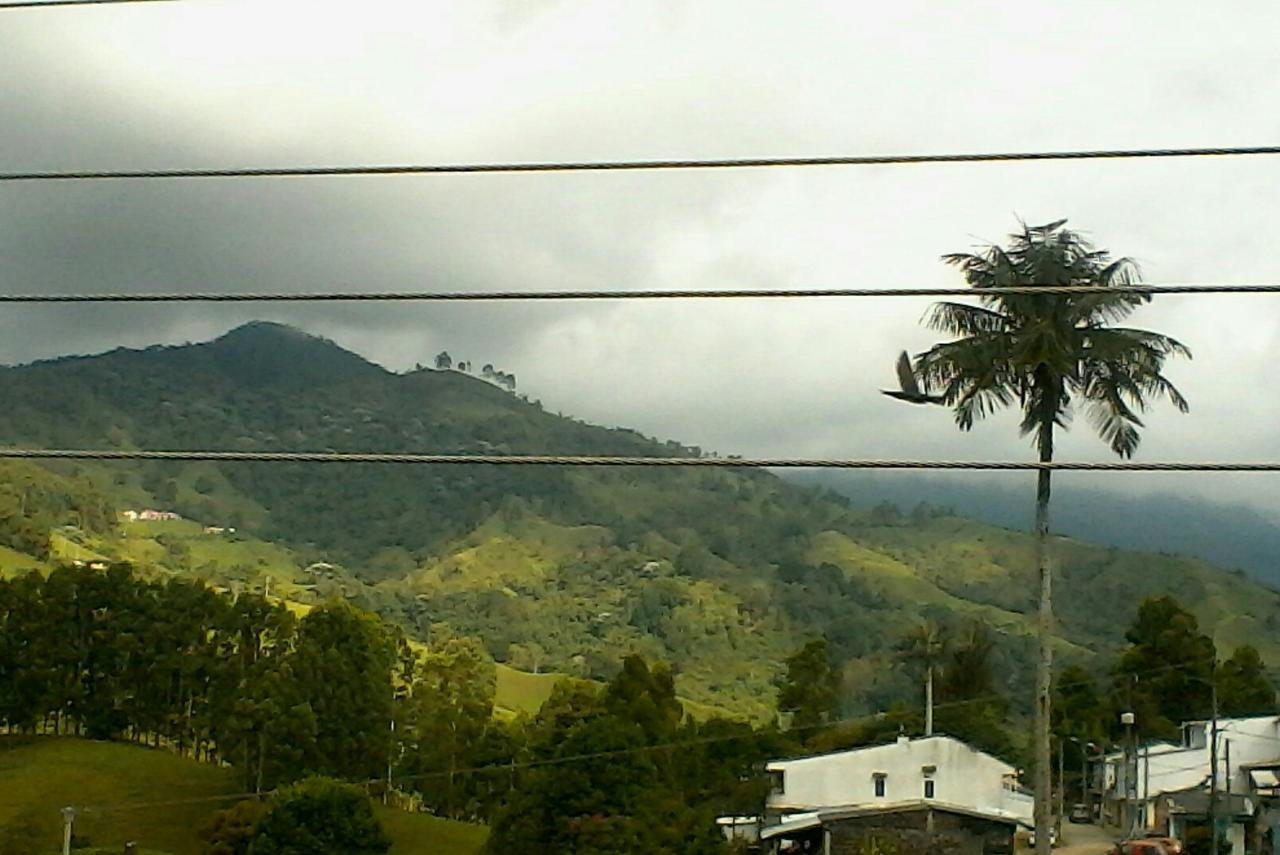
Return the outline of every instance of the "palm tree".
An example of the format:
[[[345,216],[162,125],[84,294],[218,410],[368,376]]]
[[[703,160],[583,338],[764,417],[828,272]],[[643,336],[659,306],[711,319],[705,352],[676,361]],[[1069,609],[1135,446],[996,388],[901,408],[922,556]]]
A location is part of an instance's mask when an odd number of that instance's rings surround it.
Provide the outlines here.
[[[934,672],[946,652],[945,630],[937,622],[926,619],[911,629],[902,640],[901,648],[905,658],[923,665],[925,672],[925,736],[933,736],[934,688]]]
[[[1138,267],[1128,258],[1113,258],[1058,221],[1011,234],[1009,247],[990,246],[977,253],[946,254],[942,260],[959,268],[977,293],[979,306],[945,302],[933,305],[924,322],[933,329],[958,337],[935,346],[917,357],[914,365],[924,392],[940,394],[962,431],[999,409],[1016,405],[1022,411],[1021,434],[1031,435],[1041,463],[1053,462],[1055,428],[1068,428],[1075,406],[1082,408],[1103,440],[1121,457],[1131,457],[1139,443],[1140,415],[1151,398],[1166,397],[1184,413],[1188,402],[1161,372],[1167,357],[1191,355],[1186,347],[1170,337],[1144,330],[1115,326],[1151,297],[1143,293],[1112,289],[1138,283]],[[1050,776],[1049,736],[1053,622],[1051,573],[1048,550],[1051,470],[1039,468],[1036,498],[1035,548],[1040,587],[1038,624],[1039,650],[1035,694],[1035,817],[1037,854],[1049,854]],[[1098,292],[1049,295],[1000,293],[1010,286],[1086,286]]]

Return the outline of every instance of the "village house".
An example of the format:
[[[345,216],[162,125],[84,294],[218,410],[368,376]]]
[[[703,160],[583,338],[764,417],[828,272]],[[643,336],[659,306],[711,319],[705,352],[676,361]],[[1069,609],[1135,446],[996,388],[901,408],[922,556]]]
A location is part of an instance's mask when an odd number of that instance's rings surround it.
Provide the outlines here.
[[[1033,798],[1016,784],[1017,769],[953,737],[938,735],[914,739],[903,736],[891,743],[767,763],[766,768],[772,782],[763,817],[753,830],[743,817],[723,818],[720,824],[727,837],[749,840],[758,837],[764,852],[806,852],[837,853],[861,851],[861,847],[890,841],[910,852],[990,853],[1011,851],[1017,826],[1031,824]]]
[[[784,814],[838,806],[881,805],[919,800],[931,800],[986,814],[1030,822],[1033,798],[1017,786],[1015,768],[950,736],[938,735],[919,738],[899,737],[895,742],[828,754],[769,763],[766,768],[774,784],[766,805],[766,814]]]
[[[1180,743],[1153,742],[1142,745],[1136,752],[1117,752],[1106,756],[1102,782],[1104,786],[1104,817],[1125,829],[1157,829],[1182,839],[1190,828],[1207,824],[1211,811],[1216,813],[1222,826],[1222,835],[1236,853],[1263,851],[1262,847],[1280,841],[1280,719],[1275,715],[1240,718],[1222,718],[1217,721],[1217,767],[1215,780],[1211,746],[1213,723],[1209,721],[1184,722]],[[1216,807],[1210,803],[1215,788],[1218,795]]]

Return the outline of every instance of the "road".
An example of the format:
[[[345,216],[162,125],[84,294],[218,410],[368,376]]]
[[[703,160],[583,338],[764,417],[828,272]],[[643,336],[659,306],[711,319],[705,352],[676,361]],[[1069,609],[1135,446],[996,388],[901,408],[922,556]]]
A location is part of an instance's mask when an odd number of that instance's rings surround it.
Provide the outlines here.
[[[1062,827],[1062,844],[1054,850],[1055,855],[1102,855],[1110,850],[1118,838],[1117,833],[1092,824],[1080,824],[1064,823]]]

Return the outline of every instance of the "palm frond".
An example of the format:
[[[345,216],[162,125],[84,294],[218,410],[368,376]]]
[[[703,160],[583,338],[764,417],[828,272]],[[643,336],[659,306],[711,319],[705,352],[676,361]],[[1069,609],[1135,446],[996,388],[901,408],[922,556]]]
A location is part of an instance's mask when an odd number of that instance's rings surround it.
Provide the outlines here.
[[[1010,236],[1008,246],[992,245],[973,252],[944,255],[943,262],[958,268],[981,302],[981,307],[950,303],[934,304],[923,320],[930,327],[958,338],[936,345],[915,360],[921,387],[953,408],[957,424],[964,430],[997,410],[1017,403],[1022,413],[1022,432],[1034,433],[1048,417],[1055,426],[1067,427],[1073,416],[1073,396],[1078,398],[1101,437],[1118,455],[1129,456],[1138,448],[1141,413],[1152,399],[1164,398],[1186,412],[1187,400],[1161,372],[1169,357],[1190,357],[1190,350],[1174,338],[1144,330],[1111,326],[1151,299],[1149,294],[1121,293],[1113,289],[1140,282],[1139,266],[1129,257],[1114,258],[1059,220],[1036,227],[1021,223],[1021,231]],[[1089,293],[1065,295],[1009,294],[1002,288],[1038,285],[1095,286]]]
[[[939,331],[964,336],[998,332],[1007,328],[1009,319],[998,312],[984,307],[948,302],[939,302],[930,307],[924,319],[926,326]]]

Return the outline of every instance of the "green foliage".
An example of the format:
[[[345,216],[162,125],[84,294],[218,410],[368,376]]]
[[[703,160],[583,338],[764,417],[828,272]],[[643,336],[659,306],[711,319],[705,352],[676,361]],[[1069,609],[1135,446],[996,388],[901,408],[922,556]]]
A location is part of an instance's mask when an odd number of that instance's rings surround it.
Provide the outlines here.
[[[204,855],[249,855],[251,844],[257,833],[258,826],[267,809],[265,802],[255,800],[246,800],[224,810],[215,811],[198,833],[205,846]]]
[[[1276,691],[1267,674],[1257,650],[1248,644],[1235,649],[1231,657],[1221,664],[1216,676],[1221,714],[1227,716],[1247,716],[1273,713],[1277,711]]]
[[[1100,741],[1104,738],[1106,730],[1103,724],[1107,717],[1108,707],[1099,693],[1096,678],[1080,665],[1070,665],[1062,671],[1055,682],[1055,694],[1053,704],[1053,728],[1056,734],[1075,738],[1082,741]]]
[[[1130,646],[1120,657],[1113,671],[1118,695],[1122,702],[1128,702],[1146,734],[1175,737],[1181,721],[1207,717],[1211,706],[1211,681],[1215,657],[1213,640],[1200,631],[1197,620],[1171,596],[1147,598],[1140,604],[1133,622],[1126,634]]]
[[[496,683],[495,666],[481,644],[470,638],[448,638],[421,656],[416,664],[416,677],[399,705],[397,737],[406,745],[406,752],[394,771],[411,779],[428,807],[438,815],[462,819],[486,817],[504,780],[493,775],[459,775],[459,769],[510,762],[515,751],[515,731],[493,718]]]
[[[306,768],[329,776],[360,779],[380,777],[390,754],[390,724],[392,717],[391,671],[397,654],[391,638],[379,619],[345,603],[332,603],[313,610],[300,622],[290,663],[303,700],[315,718],[315,752],[308,760]]]
[[[1187,401],[1160,372],[1169,356],[1191,356],[1186,347],[1172,338],[1148,331],[1110,326],[1150,300],[1150,296],[1111,289],[1138,281],[1136,266],[1127,258],[1113,259],[1058,221],[1012,234],[1009,247],[991,246],[979,254],[960,253],[943,256],[946,262],[960,268],[983,304],[936,303],[928,317],[930,327],[959,337],[935,346],[915,361],[924,391],[940,393],[946,405],[954,407],[957,425],[966,430],[993,411],[1017,404],[1023,413],[1022,434],[1036,433],[1037,449],[1051,459],[1053,426],[1065,427],[1070,422],[1073,398],[1081,403],[1102,438],[1121,456],[1131,456],[1139,443],[1140,414],[1150,398],[1165,396],[1185,412]],[[1097,293],[1050,296],[1002,293],[1002,286],[1092,286]]]
[[[770,747],[766,737],[739,723],[682,723],[671,677],[663,668],[653,668],[637,657],[627,657],[617,677],[601,691],[579,685],[558,688],[531,727],[529,751],[538,763],[522,773],[504,807],[497,813],[486,851],[508,853],[646,853],[651,852],[722,853],[726,844],[713,823],[718,808],[742,807],[744,798],[759,799],[764,791],[739,789],[754,764]],[[711,733],[731,738],[725,743],[709,742]],[[555,761],[575,757],[573,764]]]
[[[823,638],[808,643],[786,660],[786,675],[781,685],[778,697],[778,710],[791,715],[792,728],[810,729],[831,719],[838,710],[839,698],[839,677],[829,660],[827,643]]]
[[[358,788],[321,777],[312,777],[273,794],[256,826],[256,830],[248,852],[252,855],[379,855],[390,850],[391,841],[378,823],[367,795]]]
[[[344,603],[316,608],[299,623],[282,607],[251,594],[233,598],[189,580],[147,581],[125,569],[61,568],[43,579],[35,573],[0,583],[0,723],[28,732],[50,718],[63,730],[100,738],[127,737],[172,745],[179,753],[220,757],[236,765],[247,789],[261,790],[317,770],[355,779],[375,777],[384,769],[390,746],[392,644],[388,632],[378,619]]]

